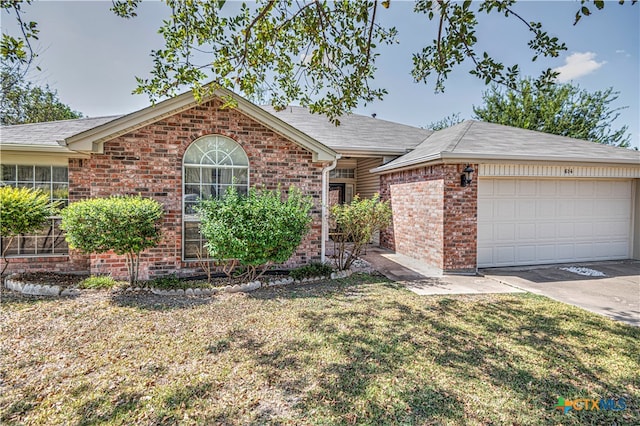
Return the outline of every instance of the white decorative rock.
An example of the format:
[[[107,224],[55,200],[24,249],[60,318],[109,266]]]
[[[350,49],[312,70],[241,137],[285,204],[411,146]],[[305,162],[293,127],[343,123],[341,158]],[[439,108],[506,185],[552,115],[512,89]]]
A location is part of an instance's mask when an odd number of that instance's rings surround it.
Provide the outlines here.
[[[136,287],[135,286],[134,291],[138,292],[142,290],[140,287]]]
[[[198,288],[194,288],[196,289],[193,289],[193,293],[194,295],[198,295],[198,296],[203,294],[202,289]]]
[[[175,290],[169,290],[168,293],[168,295],[176,295],[177,293],[177,291]]]
[[[81,293],[80,292],[78,289],[68,288],[63,290],[60,293],[61,296],[75,296]]]
[[[261,287],[259,282],[250,282],[252,283],[248,283],[245,287],[245,291],[253,291]]]
[[[187,296],[193,296],[194,294],[194,292],[192,288],[189,288],[185,290],[184,293]]]
[[[49,295],[54,296],[58,296],[60,293],[61,292],[61,288],[58,286],[49,286],[48,291]]]
[[[176,291],[176,295],[181,295],[181,296],[185,294],[185,291],[182,289],[177,289]]]

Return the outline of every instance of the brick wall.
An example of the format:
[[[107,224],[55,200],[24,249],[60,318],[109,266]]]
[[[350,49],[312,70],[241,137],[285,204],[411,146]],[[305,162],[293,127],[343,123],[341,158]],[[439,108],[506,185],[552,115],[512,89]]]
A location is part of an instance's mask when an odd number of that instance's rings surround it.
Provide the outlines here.
[[[469,187],[460,187],[460,176],[466,164],[459,165],[438,165],[381,175],[381,198],[391,201],[393,212],[393,225],[381,233],[381,245],[397,252],[426,262],[430,265],[448,271],[474,271],[476,267],[477,223],[477,184],[475,180]],[[472,165],[476,170],[478,166]]]
[[[243,114],[239,110],[219,109],[220,101],[213,100],[104,143],[104,154],[95,154],[88,160],[72,160],[69,171],[70,196],[73,200],[90,197],[102,197],[114,194],[136,194],[156,199],[164,206],[165,214],[162,225],[163,238],[159,246],[144,252],[141,257],[140,279],[175,273],[182,275],[201,274],[196,262],[182,262],[182,157],[188,146],[202,135],[217,134],[229,137],[241,145],[246,152],[250,163],[250,184],[274,189],[280,184],[284,190],[293,184],[314,198],[314,203],[312,228],[295,255],[287,262],[288,266],[319,260],[321,247],[321,175],[324,164],[312,162],[312,154]],[[110,273],[116,277],[125,277],[126,266],[122,257],[111,254],[91,255],[91,273]]]
[[[5,274],[32,272],[80,272],[84,273],[89,271],[89,266],[88,257],[80,255],[74,253],[69,256],[64,255],[56,256],[13,257],[8,258],[8,266]],[[0,268],[3,267],[4,261],[0,259]]]

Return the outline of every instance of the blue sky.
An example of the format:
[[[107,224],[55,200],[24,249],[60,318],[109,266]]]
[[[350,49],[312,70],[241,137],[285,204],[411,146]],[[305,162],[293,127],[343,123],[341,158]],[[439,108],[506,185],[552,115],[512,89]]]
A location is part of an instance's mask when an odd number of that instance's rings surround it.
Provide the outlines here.
[[[36,46],[39,53],[38,63],[43,71],[31,74],[30,78],[39,84],[48,84],[57,91],[62,101],[88,116],[97,116],[128,113],[149,105],[145,95],[130,95],[136,84],[134,76],[146,76],[151,68],[150,50],[162,46],[162,39],[156,32],[168,10],[161,2],[145,2],[139,10],[137,18],[129,20],[118,18],[109,11],[111,1],[42,1],[24,7],[27,19],[38,21],[40,28],[40,40]],[[526,44],[529,37],[525,28],[510,17],[480,15],[477,33],[480,49],[493,54],[507,65],[518,63],[524,75],[538,75],[542,69],[564,67],[562,77],[590,91],[601,90],[612,87],[621,93],[615,107],[628,106],[615,123],[616,128],[626,124],[632,136],[632,146],[640,146],[640,4],[619,6],[616,2],[607,2],[604,11],[598,11],[592,6],[593,15],[582,19],[577,26],[573,26],[574,15],[581,3],[577,1],[528,1],[516,3],[514,9],[526,19],[542,21],[547,31],[567,44],[568,50],[558,58],[530,61],[532,55]],[[445,93],[434,94],[434,84],[414,83],[410,75],[411,53],[420,50],[426,41],[436,38],[437,26],[422,16],[412,13],[413,2],[392,0],[390,9],[381,9],[380,16],[383,23],[397,26],[400,44],[382,48],[375,84],[390,91],[384,100],[358,108],[355,112],[367,115],[375,112],[379,118],[423,127],[453,113],[460,113],[462,118],[471,118],[473,105],[481,105],[481,93],[487,89],[483,82],[468,74],[466,65],[454,72],[447,82]],[[15,32],[13,20],[3,13],[1,30]]]

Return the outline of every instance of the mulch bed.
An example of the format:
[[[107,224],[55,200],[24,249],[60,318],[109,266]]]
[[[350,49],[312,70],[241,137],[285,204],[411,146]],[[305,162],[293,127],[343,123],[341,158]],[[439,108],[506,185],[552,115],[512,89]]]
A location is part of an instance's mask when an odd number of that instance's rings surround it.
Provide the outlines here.
[[[12,279],[16,281],[25,282],[42,285],[56,285],[62,287],[72,287],[76,286],[87,277],[87,275],[75,274],[70,274],[47,272],[39,272],[35,273],[24,273],[16,275]]]

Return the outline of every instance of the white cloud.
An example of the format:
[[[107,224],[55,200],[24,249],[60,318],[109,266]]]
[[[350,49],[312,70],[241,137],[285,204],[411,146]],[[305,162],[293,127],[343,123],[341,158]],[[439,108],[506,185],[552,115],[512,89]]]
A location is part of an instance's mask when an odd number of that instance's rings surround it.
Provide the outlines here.
[[[584,53],[574,53],[568,56],[565,60],[565,65],[564,65],[553,70],[560,73],[556,80],[561,83],[576,79],[589,74],[603,66],[607,61],[597,62],[595,59],[596,54],[592,52],[586,52]]]
[[[618,54],[622,54],[626,52],[624,49],[619,49],[614,51],[616,52],[614,53]]]

